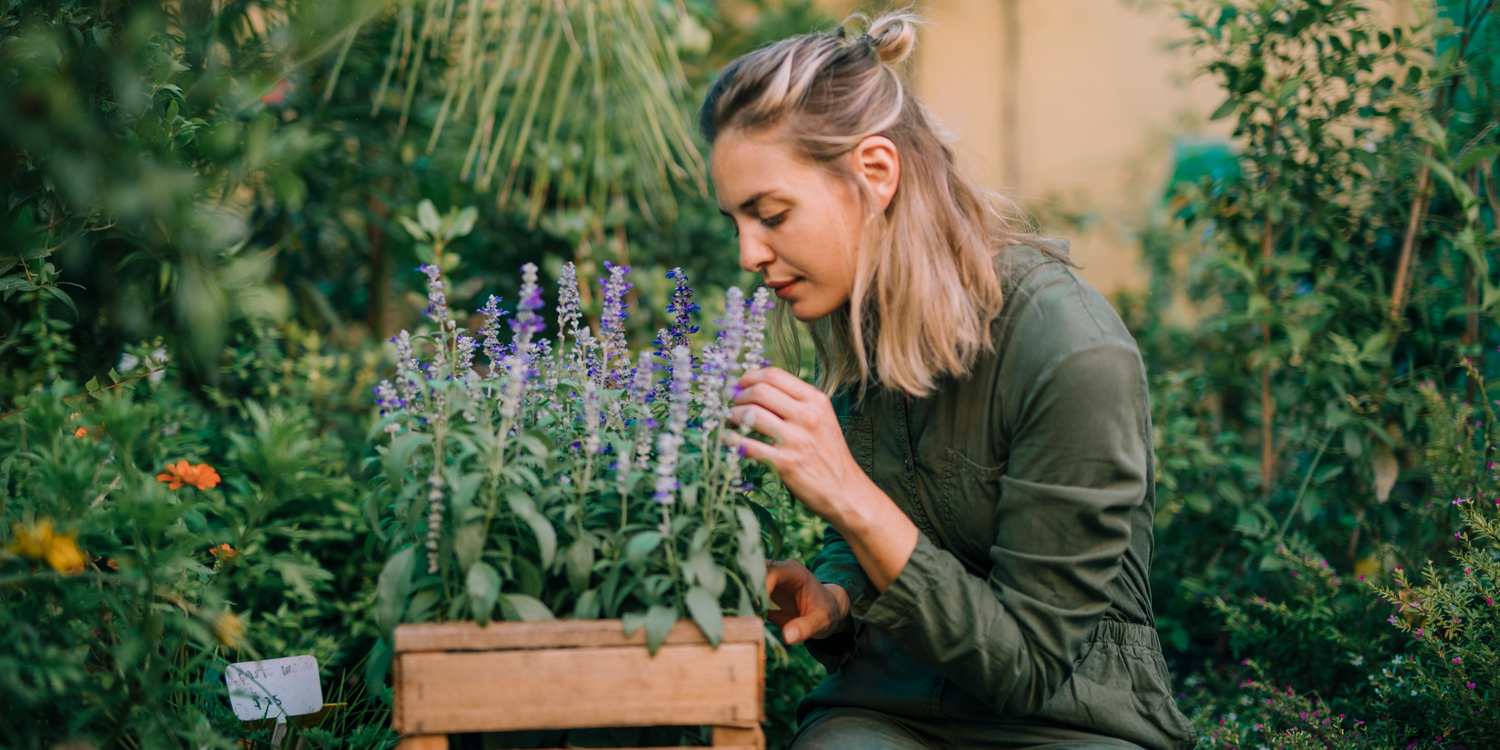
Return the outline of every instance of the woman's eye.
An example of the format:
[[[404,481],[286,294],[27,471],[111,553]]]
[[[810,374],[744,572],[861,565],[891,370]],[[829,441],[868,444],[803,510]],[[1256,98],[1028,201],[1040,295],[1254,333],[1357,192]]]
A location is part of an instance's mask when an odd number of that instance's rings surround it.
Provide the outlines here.
[[[786,217],[786,212],[784,212],[775,216],[762,218],[760,220],[762,224],[768,228],[774,228],[783,222]]]

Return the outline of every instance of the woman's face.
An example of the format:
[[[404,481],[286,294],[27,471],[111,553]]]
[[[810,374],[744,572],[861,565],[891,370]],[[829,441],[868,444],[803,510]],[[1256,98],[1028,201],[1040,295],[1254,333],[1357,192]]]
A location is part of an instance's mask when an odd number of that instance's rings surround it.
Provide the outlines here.
[[[805,322],[822,318],[850,301],[855,274],[855,262],[865,211],[857,186],[798,156],[773,131],[750,134],[735,129],[718,135],[711,153],[712,174],[722,212],[734,222],[739,240],[739,262],[745,270],[763,274],[765,284],[789,305],[795,317]],[[869,186],[881,210],[890,202],[900,170],[893,143],[882,136],[871,136],[841,159],[849,159],[855,177]]]

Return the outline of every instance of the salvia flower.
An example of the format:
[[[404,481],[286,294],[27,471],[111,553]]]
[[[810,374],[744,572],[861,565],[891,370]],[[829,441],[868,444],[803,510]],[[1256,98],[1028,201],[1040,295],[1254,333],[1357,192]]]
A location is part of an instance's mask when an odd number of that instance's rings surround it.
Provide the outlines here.
[[[558,331],[559,340],[565,333],[571,333],[576,337],[578,333],[578,323],[582,319],[580,294],[575,265],[571,262],[564,264],[559,284],[559,299],[557,307]]]
[[[483,336],[482,347],[489,361],[492,375],[499,371],[504,354],[502,345],[499,338],[500,332],[500,319],[508,313],[499,307],[503,298],[491,295],[484,306],[478,311],[484,318],[484,323],[479,333]]]
[[[591,454],[598,453],[602,444],[601,437],[601,416],[600,393],[592,379],[584,379],[583,384],[583,392],[582,396],[584,431],[583,448],[586,453]]]
[[[656,353],[665,363],[666,377],[659,385],[664,392],[671,380],[671,371],[672,351],[678,346],[688,346],[690,342],[689,336],[699,331],[699,327],[693,324],[692,313],[699,311],[699,306],[693,303],[694,292],[690,286],[688,277],[680,267],[668,271],[666,277],[674,281],[674,290],[666,309],[672,316],[672,324],[667,328],[659,329],[657,337],[653,342],[657,346]]]
[[[439,552],[445,504],[442,490],[443,480],[439,474],[435,473],[429,477],[430,490],[428,497],[429,502],[428,525],[425,543],[427,554],[429,574],[437,574],[439,570]]]
[[[766,336],[765,329],[768,315],[774,307],[769,288],[763,286],[757,289],[747,309],[742,360],[743,369],[747,371],[767,367],[771,362],[766,358],[765,347]]]
[[[427,278],[427,306],[424,312],[440,329],[445,331],[450,328],[450,314],[447,306],[446,289],[446,283],[443,278],[441,269],[437,265],[427,264],[417,267],[419,271],[425,274]]]
[[[530,262],[522,266],[523,280],[516,314],[509,323],[514,333],[511,353],[506,359],[507,380],[500,410],[503,417],[513,419],[518,413],[521,400],[525,392],[527,376],[530,365],[530,346],[532,337],[545,327],[545,323],[535,311],[541,308],[543,304],[537,283],[537,267]]]
[[[679,486],[676,477],[677,463],[687,421],[691,397],[691,362],[689,349],[686,345],[673,348],[673,376],[671,381],[668,420],[665,428],[658,437],[656,477],[654,499],[665,505],[675,502],[675,493]]]
[[[628,355],[625,331],[625,321],[629,314],[625,302],[625,297],[633,286],[626,278],[630,266],[614,265],[605,260],[604,266],[608,273],[608,278],[599,280],[602,290],[602,311],[600,319],[600,336],[606,380],[612,386],[618,386],[622,378],[617,369],[617,360],[628,365]]]

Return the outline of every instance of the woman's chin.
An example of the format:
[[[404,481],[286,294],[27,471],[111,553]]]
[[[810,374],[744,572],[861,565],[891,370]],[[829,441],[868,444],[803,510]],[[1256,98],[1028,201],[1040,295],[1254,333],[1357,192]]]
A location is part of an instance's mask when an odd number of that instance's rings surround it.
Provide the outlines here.
[[[828,315],[837,309],[838,305],[829,305],[819,300],[813,299],[802,299],[794,298],[788,301],[788,306],[793,316],[798,320],[805,323],[815,321]]]

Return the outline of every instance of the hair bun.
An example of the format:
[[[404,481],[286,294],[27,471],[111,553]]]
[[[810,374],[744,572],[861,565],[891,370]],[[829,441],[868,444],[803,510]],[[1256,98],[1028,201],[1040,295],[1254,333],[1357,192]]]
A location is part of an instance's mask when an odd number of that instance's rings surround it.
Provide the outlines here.
[[[916,27],[921,24],[921,18],[914,13],[901,11],[884,13],[877,16],[870,22],[867,33],[882,62],[893,65],[906,60],[914,50],[916,43]]]

